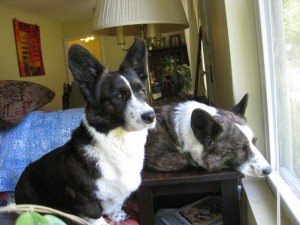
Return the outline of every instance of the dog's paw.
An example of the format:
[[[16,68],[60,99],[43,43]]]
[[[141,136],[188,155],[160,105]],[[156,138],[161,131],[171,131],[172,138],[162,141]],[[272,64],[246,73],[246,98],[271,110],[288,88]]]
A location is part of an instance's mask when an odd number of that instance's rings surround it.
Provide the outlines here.
[[[86,222],[90,225],[109,225],[109,224],[102,216],[98,219],[84,218]]]
[[[129,216],[125,211],[121,210],[120,211],[114,212],[106,216],[109,218],[109,219],[115,222],[122,222],[128,219],[129,217]]]

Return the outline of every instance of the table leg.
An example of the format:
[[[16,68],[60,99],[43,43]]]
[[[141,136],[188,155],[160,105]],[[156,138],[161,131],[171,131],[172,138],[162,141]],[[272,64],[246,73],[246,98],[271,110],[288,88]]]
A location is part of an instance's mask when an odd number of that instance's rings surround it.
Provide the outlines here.
[[[238,195],[238,179],[234,179],[236,180],[226,180],[221,182],[221,188],[222,204],[223,224],[226,225],[240,225],[240,211]]]
[[[139,224],[142,225],[154,225],[155,223],[154,213],[153,204],[153,195],[152,188],[146,187],[140,187],[137,193],[137,201],[139,212]]]

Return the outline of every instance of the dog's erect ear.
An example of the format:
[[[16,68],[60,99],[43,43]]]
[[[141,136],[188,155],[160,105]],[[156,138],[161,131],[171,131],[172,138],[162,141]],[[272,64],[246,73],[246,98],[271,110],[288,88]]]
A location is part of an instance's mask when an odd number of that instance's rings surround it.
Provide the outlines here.
[[[192,112],[191,119],[191,126],[195,136],[204,146],[208,146],[213,142],[215,138],[223,129],[222,125],[217,121],[216,122],[215,118],[205,111],[201,109],[196,109]]]
[[[140,78],[142,81],[146,81],[147,77],[147,64],[148,58],[145,41],[141,38],[137,38],[133,44],[129,49],[125,57],[125,58],[120,66],[119,71],[124,72],[126,72],[130,70],[134,70]]]
[[[244,117],[248,102],[249,95],[247,94],[244,95],[244,96],[237,105],[234,106],[231,111],[235,114],[240,116],[243,117]]]
[[[96,95],[99,95],[99,91],[95,90],[96,85],[98,82],[101,75],[105,71],[105,66],[98,62],[98,61],[89,51],[79,44],[74,44],[76,45],[71,46],[68,53],[68,57],[69,67],[72,73],[74,78],[78,83],[81,92],[86,101],[92,101],[96,99]]]

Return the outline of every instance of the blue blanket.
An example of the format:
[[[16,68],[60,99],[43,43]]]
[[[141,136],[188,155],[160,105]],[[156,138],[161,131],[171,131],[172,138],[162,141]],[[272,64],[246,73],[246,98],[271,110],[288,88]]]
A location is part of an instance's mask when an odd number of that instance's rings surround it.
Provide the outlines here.
[[[17,182],[22,172],[29,163],[38,159],[48,152],[64,144],[70,139],[72,131],[75,128],[79,125],[83,114],[83,108],[75,108],[77,109],[61,110],[62,111],[47,112],[35,111],[31,113],[19,124],[15,127],[6,131],[0,131],[0,192],[14,191]]]

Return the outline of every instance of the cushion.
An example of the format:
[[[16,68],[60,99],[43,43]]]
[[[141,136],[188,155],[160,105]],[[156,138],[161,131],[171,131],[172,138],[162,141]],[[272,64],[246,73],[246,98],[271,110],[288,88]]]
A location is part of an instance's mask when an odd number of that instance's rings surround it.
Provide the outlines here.
[[[28,164],[38,159],[50,151],[66,143],[70,138],[73,130],[79,126],[84,111],[82,107],[75,109],[63,110],[47,112],[37,110],[28,114],[21,123],[9,129],[0,132],[0,192],[13,191],[20,176]]]
[[[4,130],[14,126],[20,122],[31,112],[38,109],[42,106],[48,103],[54,99],[55,93],[51,90],[44,86],[35,83],[24,81],[2,80],[0,83],[0,130]]]

